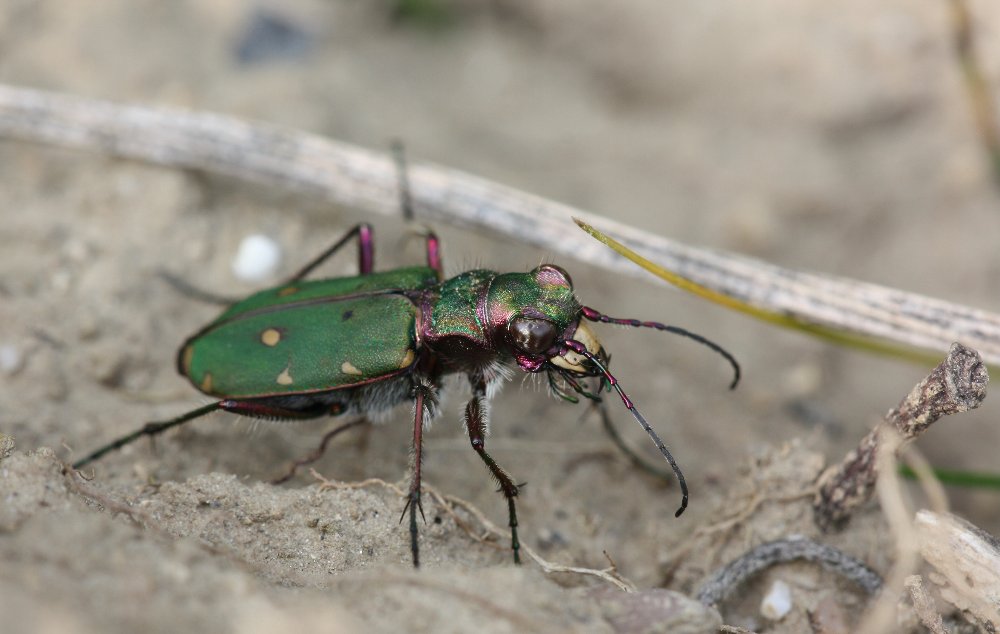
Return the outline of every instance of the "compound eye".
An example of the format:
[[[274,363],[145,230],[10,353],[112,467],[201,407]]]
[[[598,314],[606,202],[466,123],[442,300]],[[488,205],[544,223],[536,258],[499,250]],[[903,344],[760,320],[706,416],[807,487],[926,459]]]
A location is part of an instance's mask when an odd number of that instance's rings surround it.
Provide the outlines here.
[[[555,325],[547,320],[522,317],[516,317],[510,321],[508,328],[511,336],[511,343],[520,350],[531,355],[537,355],[549,349],[555,340],[557,333]]]

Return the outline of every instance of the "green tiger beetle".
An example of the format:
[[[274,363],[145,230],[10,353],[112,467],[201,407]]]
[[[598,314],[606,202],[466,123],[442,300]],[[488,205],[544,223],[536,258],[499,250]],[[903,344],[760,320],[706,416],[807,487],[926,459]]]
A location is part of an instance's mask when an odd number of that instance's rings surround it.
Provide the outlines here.
[[[515,502],[520,487],[485,449],[488,401],[515,368],[531,374],[546,373],[551,392],[565,401],[578,402],[578,396],[600,403],[600,392],[613,389],[671,466],[683,496],[677,517],[688,507],[688,491],[683,474],[667,448],[609,371],[609,357],[588,325],[588,321],[656,329],[688,337],[723,355],[734,368],[733,388],[741,375],[737,361],[717,344],[684,329],[655,322],[612,318],[577,301],[569,273],[554,264],[544,264],[526,273],[503,273],[475,269],[444,280],[439,239],[432,233],[426,233],[426,265],[375,273],[373,229],[369,224],[360,224],[283,283],[234,303],[183,343],[177,357],[177,368],[200,392],[220,400],[165,421],[153,422],[102,447],[72,464],[76,470],[142,437],[152,436],[218,410],[263,419],[298,419],[355,414],[373,417],[407,401],[414,407],[412,478],[401,520],[408,514],[413,566],[419,566],[417,511],[423,516],[421,501],[422,435],[438,412],[438,397],[445,375],[465,374],[473,391],[464,411],[464,423],[473,449],[485,464],[507,502],[514,562],[520,563]],[[313,270],[352,240],[358,247],[360,276],[306,280]],[[593,376],[600,384],[591,392],[582,382]]]

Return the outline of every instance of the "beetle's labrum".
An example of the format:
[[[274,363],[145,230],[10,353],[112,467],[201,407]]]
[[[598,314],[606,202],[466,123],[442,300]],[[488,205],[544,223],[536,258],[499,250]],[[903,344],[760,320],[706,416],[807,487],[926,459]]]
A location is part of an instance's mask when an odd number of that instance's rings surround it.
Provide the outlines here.
[[[686,508],[688,493],[682,474],[667,449],[609,371],[608,356],[587,321],[660,329],[693,338],[727,357],[739,379],[739,368],[732,356],[708,340],[671,325],[611,318],[578,302],[568,272],[549,263],[525,273],[499,273],[487,270],[470,271],[442,280],[439,243],[433,234],[427,235],[427,265],[374,273],[372,227],[360,224],[286,282],[234,303],[180,346],[176,368],[199,390],[220,400],[167,421],[154,422],[91,453],[74,464],[77,469],[145,435],[151,436],[219,409],[250,417],[288,419],[357,414],[373,417],[403,402],[414,402],[413,441],[413,476],[407,503],[413,563],[419,565],[416,513],[420,511],[422,430],[437,413],[438,394],[446,374],[465,374],[473,392],[463,414],[471,444],[499,485],[507,501],[514,561],[519,561],[516,508],[517,484],[485,450],[487,399],[514,370],[546,374],[554,395],[574,403],[581,397],[599,402],[602,389],[613,389],[674,469],[681,487],[682,503],[677,516]],[[351,240],[358,242],[360,276],[306,281],[311,271]],[[594,389],[585,384],[590,377],[600,381]]]

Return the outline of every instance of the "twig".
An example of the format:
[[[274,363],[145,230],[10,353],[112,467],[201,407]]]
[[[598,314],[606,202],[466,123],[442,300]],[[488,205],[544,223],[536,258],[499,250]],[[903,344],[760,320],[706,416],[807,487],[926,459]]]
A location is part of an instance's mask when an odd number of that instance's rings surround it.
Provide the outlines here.
[[[980,356],[976,351],[955,343],[944,362],[940,364],[904,398],[897,408],[890,410],[881,424],[897,431],[905,443],[916,437],[942,416],[974,409],[985,399],[988,374]],[[825,531],[841,529],[856,508],[871,497],[878,476],[877,459],[879,432],[878,428],[867,435],[855,450],[849,453],[839,467],[828,470],[819,479],[820,489],[814,501],[814,517],[818,526]]]
[[[697,600],[705,605],[714,605],[719,603],[750,577],[774,565],[796,560],[804,560],[816,563],[853,581],[869,594],[877,593],[882,583],[881,577],[864,563],[837,549],[801,536],[792,536],[784,539],[761,544],[714,572],[698,591]]]
[[[864,282],[790,270],[734,254],[691,247],[570,207],[441,166],[412,164],[408,172],[416,216],[420,220],[487,229],[536,247],[646,280],[650,276],[574,228],[569,219],[575,215],[618,239],[625,245],[695,283],[754,306],[810,323],[926,349],[943,351],[956,339],[978,349],[989,363],[1000,365],[1000,315]],[[0,137],[64,145],[164,165],[224,174],[266,186],[297,190],[362,211],[400,217],[396,177],[390,156],[321,137],[207,113],[168,108],[129,106],[0,84]]]

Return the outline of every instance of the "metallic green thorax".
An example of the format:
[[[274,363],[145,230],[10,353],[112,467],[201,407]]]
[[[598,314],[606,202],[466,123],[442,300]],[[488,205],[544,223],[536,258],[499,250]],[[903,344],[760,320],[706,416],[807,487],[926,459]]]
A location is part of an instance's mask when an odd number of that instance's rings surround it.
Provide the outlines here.
[[[442,282],[439,287],[438,292],[429,298],[429,334],[432,339],[455,336],[467,337],[474,340],[485,342],[484,323],[477,310],[485,291],[496,276],[496,272],[485,270],[474,270],[466,272]]]
[[[506,343],[506,328],[512,317],[519,316],[547,319],[561,332],[579,317],[580,305],[573,294],[569,279],[552,267],[543,266],[527,273],[498,273],[486,270],[475,270],[464,273],[443,282],[425,298],[423,306],[424,314],[431,316],[421,334],[427,344],[450,359],[449,367],[459,366],[479,363],[487,356],[510,353]]]

